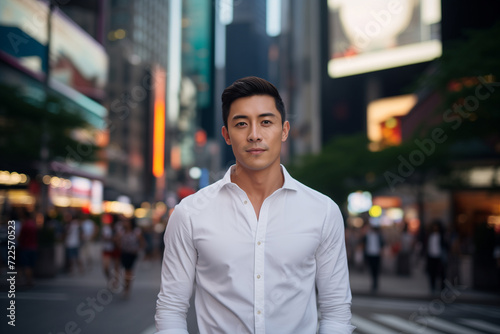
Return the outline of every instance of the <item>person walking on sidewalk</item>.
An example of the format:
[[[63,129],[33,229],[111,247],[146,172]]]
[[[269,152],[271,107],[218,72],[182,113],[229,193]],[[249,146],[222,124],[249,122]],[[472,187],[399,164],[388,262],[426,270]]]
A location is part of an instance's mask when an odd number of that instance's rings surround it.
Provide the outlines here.
[[[38,240],[38,231],[35,220],[34,213],[24,209],[22,212],[22,221],[18,242],[20,257],[21,272],[24,277],[26,285],[31,287],[33,284],[33,280],[34,272],[37,260]]]
[[[307,187],[291,177],[280,163],[280,151],[289,134],[290,124],[285,118],[285,108],[277,89],[268,81],[255,77],[247,77],[236,81],[223,91],[222,98],[223,125],[222,134],[226,143],[232,147],[236,162],[219,181],[182,200],[174,209],[166,229],[161,288],[158,296],[155,319],[158,333],[187,333],[186,315],[194,285],[198,328],[201,334],[218,333],[316,333],[320,312],[319,333],[352,333],[351,318],[351,298],[344,235],[344,222],[338,206],[329,198]]]
[[[129,298],[131,284],[134,278],[133,268],[138,256],[140,250],[144,248],[144,241],[141,229],[136,226],[135,220],[127,219],[123,219],[123,231],[119,237],[119,243],[121,251],[121,264],[125,272],[124,279],[124,298]]]
[[[83,265],[86,270],[90,270],[95,260],[94,251],[95,246],[94,241],[98,233],[97,227],[94,221],[90,217],[88,213],[82,213],[81,224],[82,235],[81,242],[81,260]]]
[[[76,274],[76,270],[79,269],[80,274],[83,274],[84,270],[83,264],[80,257],[80,250],[82,238],[81,220],[80,217],[74,216],[67,212],[66,216],[65,235],[64,239],[66,250],[67,271],[71,275]]]
[[[370,270],[371,280],[372,283],[371,288],[371,292],[373,293],[377,292],[378,288],[378,283],[380,271],[382,250],[385,244],[384,239],[381,233],[379,225],[370,225],[369,229],[362,241],[364,250],[365,258],[366,261]]]
[[[121,253],[119,243],[119,237],[121,229],[117,216],[106,215],[102,226],[101,232],[102,254],[102,265],[103,271],[108,282],[113,288],[117,288],[119,283],[119,276],[121,261],[120,263]]]
[[[445,237],[443,229],[443,225],[440,220],[436,220],[431,223],[430,232],[426,241],[426,246],[427,264],[426,268],[429,279],[429,283],[430,293],[433,294],[437,292],[437,283],[439,280],[439,289],[444,289],[444,284],[446,277],[446,270],[448,246]]]
[[[408,222],[404,222],[403,229],[399,237],[400,248],[397,254],[397,262],[396,271],[398,275],[403,276],[410,276],[411,274],[413,256],[415,240],[413,235],[410,232],[408,226]]]

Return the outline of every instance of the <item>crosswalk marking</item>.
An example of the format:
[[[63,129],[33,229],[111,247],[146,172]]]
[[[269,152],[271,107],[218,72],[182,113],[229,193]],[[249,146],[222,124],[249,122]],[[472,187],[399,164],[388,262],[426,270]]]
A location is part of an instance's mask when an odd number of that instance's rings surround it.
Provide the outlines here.
[[[376,334],[399,334],[387,328],[369,320],[363,318],[354,314],[352,314],[352,316],[351,323],[359,329],[365,333]]]
[[[500,333],[500,326],[492,324],[482,320],[472,319],[461,319],[460,322],[477,329],[489,331],[493,333]]]
[[[433,330],[427,327],[425,327],[421,324],[417,324],[408,320],[402,319],[396,316],[384,314],[374,314],[373,318],[380,322],[395,328],[402,331],[406,334],[443,334]]]
[[[462,326],[451,323],[447,321],[442,320],[435,317],[429,317],[424,320],[420,321],[422,324],[429,325],[440,330],[441,330],[455,334],[482,334],[482,333],[466,328]]]

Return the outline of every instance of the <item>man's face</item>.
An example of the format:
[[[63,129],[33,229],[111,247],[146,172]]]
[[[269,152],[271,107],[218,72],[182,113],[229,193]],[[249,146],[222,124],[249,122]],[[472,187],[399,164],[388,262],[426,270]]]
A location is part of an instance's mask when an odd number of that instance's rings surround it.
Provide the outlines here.
[[[228,118],[227,127],[222,127],[222,133],[227,144],[232,146],[233,152],[238,163],[245,168],[252,170],[262,170],[280,162],[281,143],[287,139],[290,126],[287,120],[282,126],[281,113],[276,109],[274,97],[266,95],[256,95],[237,99],[231,105]]]

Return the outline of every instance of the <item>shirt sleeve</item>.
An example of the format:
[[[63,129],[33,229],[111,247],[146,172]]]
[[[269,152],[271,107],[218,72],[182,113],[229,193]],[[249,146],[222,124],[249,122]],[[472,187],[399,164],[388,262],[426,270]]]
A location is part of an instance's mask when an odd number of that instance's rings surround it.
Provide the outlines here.
[[[180,204],[174,210],[169,220],[164,236],[165,247],[161,275],[161,285],[156,305],[155,323],[156,323],[157,334],[188,334],[186,318],[189,306],[189,302],[193,289],[197,252],[194,246],[192,238],[192,230],[191,225],[184,208]]]
[[[319,334],[335,333],[344,334],[352,333],[355,327],[351,325],[351,294],[345,245],[343,218],[338,207],[333,201],[328,200],[328,209],[323,227],[321,243],[316,253],[316,262],[317,266],[316,281],[318,292],[318,301],[320,317]]]

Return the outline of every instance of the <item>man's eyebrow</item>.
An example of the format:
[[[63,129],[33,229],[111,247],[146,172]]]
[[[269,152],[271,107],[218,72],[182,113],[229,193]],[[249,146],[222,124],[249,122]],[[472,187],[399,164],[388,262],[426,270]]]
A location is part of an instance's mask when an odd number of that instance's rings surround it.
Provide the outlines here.
[[[261,114],[257,117],[276,117],[278,116],[274,113],[264,113],[262,114]]]
[[[234,115],[232,118],[232,120],[242,119],[246,119],[249,117],[245,115]]]
[[[266,117],[277,117],[277,115],[273,113],[263,113],[258,115],[259,118]],[[245,115],[234,115],[232,118],[232,120],[243,119],[248,119],[249,117]]]

